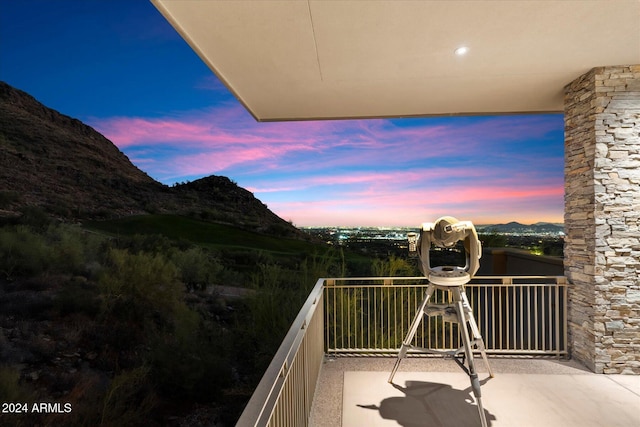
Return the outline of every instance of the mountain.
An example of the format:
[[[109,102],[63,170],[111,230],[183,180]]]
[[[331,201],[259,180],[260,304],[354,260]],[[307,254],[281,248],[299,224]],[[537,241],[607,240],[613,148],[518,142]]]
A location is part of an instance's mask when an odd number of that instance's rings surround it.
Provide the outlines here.
[[[481,225],[477,226],[478,231],[487,232],[506,233],[513,234],[545,234],[549,233],[556,234],[560,233],[564,231],[564,226],[560,224],[555,224],[544,222],[540,222],[530,225],[526,225],[514,221],[504,224]]]
[[[255,231],[286,236],[302,236],[302,232],[272,212],[250,192],[238,186],[225,176],[210,176],[188,183],[170,187],[156,181],[138,168],[109,140],[89,126],[78,120],[62,114],[43,105],[30,95],[0,81],[0,216],[14,216],[27,206],[36,206],[50,215],[65,220],[113,218],[146,213],[175,213],[188,215],[214,222],[226,223]]]

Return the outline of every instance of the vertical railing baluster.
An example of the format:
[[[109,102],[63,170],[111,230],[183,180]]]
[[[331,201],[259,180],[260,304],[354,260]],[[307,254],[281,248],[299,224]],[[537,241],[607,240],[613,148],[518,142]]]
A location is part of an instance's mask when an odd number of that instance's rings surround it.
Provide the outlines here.
[[[538,300],[538,295],[537,288],[538,287],[534,288],[534,316],[535,320],[534,324],[535,350],[539,350],[539,323]]]
[[[522,349],[524,345],[524,324],[525,318],[524,320],[523,299],[524,299],[522,287],[518,287],[520,299],[519,297],[520,302],[519,307],[519,325],[520,323],[519,334],[520,340],[519,349]]]
[[[556,278],[556,285],[554,289],[555,301],[555,320],[553,323],[555,327],[555,338],[556,354],[559,360],[560,356],[560,329],[559,331],[560,323],[560,287]]]
[[[344,316],[345,318],[344,301],[344,288],[340,286],[340,295],[339,299],[340,305],[340,332],[341,330],[340,339],[341,337],[340,345],[341,343],[340,348],[345,348],[345,342],[344,337],[345,333]]]
[[[393,344],[388,347],[391,348],[397,347],[397,342],[398,322],[397,313],[398,309],[397,304],[397,289],[394,285],[393,290],[393,323],[394,327],[393,334]]]
[[[338,321],[337,316],[337,308],[336,293],[335,284],[333,287],[333,302],[334,322],[334,335],[333,339],[334,343],[334,348],[337,348],[338,343],[337,340],[337,325]]]
[[[351,337],[352,333],[351,320],[351,298],[353,298],[353,288],[349,287],[351,288],[347,288],[347,331],[349,331],[347,334],[347,348],[352,348],[351,345]]]
[[[360,341],[359,348],[366,348],[364,342],[364,331],[365,327],[364,318],[364,303],[363,305],[364,297],[362,287],[359,291],[360,309]]]
[[[372,289],[371,287],[367,287],[367,324],[368,336],[367,343],[369,348],[373,348],[372,345],[373,340],[372,331],[374,330],[372,326],[373,322],[371,317],[372,309],[372,304],[374,299],[371,295]]]
[[[549,329],[550,324],[549,319],[550,315],[549,310],[549,304],[548,297],[550,291],[548,287],[542,287],[541,292],[542,304],[544,305],[543,314],[544,317],[543,322],[543,331],[542,350],[544,351],[549,348],[548,343],[548,339],[550,338]]]

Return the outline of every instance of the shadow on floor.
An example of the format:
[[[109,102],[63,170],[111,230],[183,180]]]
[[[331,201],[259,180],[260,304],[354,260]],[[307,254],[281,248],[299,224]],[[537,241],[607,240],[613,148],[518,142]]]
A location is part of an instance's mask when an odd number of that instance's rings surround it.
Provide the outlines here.
[[[362,408],[379,411],[381,418],[395,421],[403,427],[446,427],[481,426],[479,411],[471,392],[471,387],[463,390],[456,389],[447,384],[418,381],[407,381],[405,388],[395,384],[389,384],[404,393],[404,397],[390,397],[381,401],[379,405],[372,404],[368,405],[356,405]],[[490,426],[495,418],[490,412],[484,409],[487,425]]]

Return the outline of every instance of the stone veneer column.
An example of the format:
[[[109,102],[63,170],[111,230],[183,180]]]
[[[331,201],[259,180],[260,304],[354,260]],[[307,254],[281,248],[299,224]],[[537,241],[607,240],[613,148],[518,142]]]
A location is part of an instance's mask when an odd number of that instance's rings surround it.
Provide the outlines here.
[[[579,360],[596,373],[619,373],[640,374],[640,65],[595,68],[565,87],[565,273],[569,281],[569,341],[572,357]]]

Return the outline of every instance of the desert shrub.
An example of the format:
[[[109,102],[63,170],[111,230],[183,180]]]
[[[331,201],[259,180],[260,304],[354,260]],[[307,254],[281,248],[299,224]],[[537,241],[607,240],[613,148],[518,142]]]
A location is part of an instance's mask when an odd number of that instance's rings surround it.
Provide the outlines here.
[[[83,241],[82,236],[68,228],[57,227],[48,231],[47,236],[47,242],[52,250],[51,255],[51,269],[59,273],[72,274],[77,274],[81,273],[86,263],[86,259],[90,252],[86,250],[86,246]]]
[[[110,242],[113,247],[120,249],[126,249],[132,253],[144,252],[157,254],[158,253],[169,253],[173,247],[173,243],[168,237],[158,234],[136,234],[132,236],[120,236],[114,241]]]
[[[64,398],[64,402],[70,404],[72,409],[71,413],[53,413],[42,416],[37,420],[29,425],[83,427],[94,426],[99,426],[101,421],[102,415],[101,413],[106,390],[108,385],[107,378],[105,374],[85,370],[79,378],[73,385]]]
[[[99,248],[103,238],[85,233],[80,230],[70,226],[56,225],[50,225],[45,229],[37,229],[24,225],[0,227],[0,272],[8,279],[19,277],[33,277],[44,273],[61,274],[81,274],[86,272],[87,266],[98,259]]]
[[[171,255],[171,260],[178,268],[180,280],[191,289],[203,289],[216,278],[222,270],[222,266],[212,254],[198,247],[193,247],[186,250],[178,251],[174,251]]]
[[[177,342],[158,348],[154,354],[154,365],[157,371],[155,377],[158,381],[158,387],[163,394],[174,399],[206,403],[220,398],[223,394],[223,390],[231,384],[231,366],[228,359],[223,355],[219,355],[212,351],[203,343]]]
[[[250,377],[251,381],[257,381],[267,367],[307,296],[311,287],[302,283],[300,274],[286,269],[276,264],[270,263],[258,265],[258,271],[251,275],[251,284],[255,292],[246,297],[238,307],[233,344],[236,360],[243,375]]]
[[[20,371],[15,367],[4,365],[0,365],[0,402],[23,402],[27,400],[31,397],[31,390],[29,389],[20,382]]]
[[[298,278],[301,282],[312,287],[319,278],[336,277],[343,277],[347,276],[347,268],[346,263],[342,249],[338,250],[330,249],[323,254],[315,253],[305,258],[300,264]]]
[[[152,384],[149,377],[150,368],[146,366],[141,366],[136,368],[120,372],[112,379],[102,404],[101,419],[100,426],[144,425],[151,411],[155,408],[157,400],[152,388]]]
[[[257,381],[267,367],[282,341],[291,324],[318,278],[323,277],[333,277],[346,271],[346,266],[341,251],[329,251],[323,254],[315,254],[302,261],[297,270],[287,269],[273,262],[259,264],[257,270],[250,277],[251,286],[255,291],[236,305],[236,323],[234,327],[233,344],[234,358],[242,375],[247,377],[252,381]]]
[[[388,258],[383,260],[381,259],[374,259],[372,267],[374,276],[381,277],[414,276],[418,274],[415,264],[411,264],[407,259],[397,257],[392,255]]]
[[[282,325],[290,325],[290,311],[298,312],[306,292],[301,283],[298,292],[292,291],[291,284],[292,277],[288,272],[278,265],[274,264],[263,264],[259,266],[259,271],[252,276],[252,286],[256,291],[255,296],[250,298],[249,301],[254,322],[257,325],[264,325],[268,328],[275,330],[282,330]]]
[[[34,398],[34,393],[29,387],[21,382],[19,370],[17,367],[6,365],[0,365],[0,402],[7,403],[16,403],[27,404],[30,409]],[[28,415],[21,413],[12,414],[0,414],[0,424],[4,427],[20,427],[32,425]]]
[[[206,329],[202,324],[198,325],[199,318],[193,311],[183,311],[174,333],[162,336],[153,347],[152,356],[153,374],[159,389],[162,394],[171,398],[187,401],[206,402],[220,398],[224,388],[229,386],[232,382],[230,356],[225,346],[220,327],[216,330]]]
[[[52,260],[51,253],[51,248],[47,244],[43,236],[24,226],[19,226],[15,227],[5,227],[0,230],[0,272],[8,279],[12,279],[16,277],[24,277],[37,275],[47,270]]]
[[[112,249],[108,254],[105,267],[99,280],[100,289],[103,295],[103,310],[107,317],[113,316],[120,321],[126,323],[130,322],[144,329],[151,327],[156,328],[158,322],[165,323],[171,320],[172,316],[184,303],[182,298],[184,287],[178,280],[178,272],[174,264],[160,254],[148,254],[144,252],[133,254],[126,250]]]
[[[252,250],[236,250],[234,251],[227,251],[227,256],[235,261],[236,264],[243,265],[248,265],[255,266],[255,265],[268,263],[274,261],[270,255],[260,251]]]

